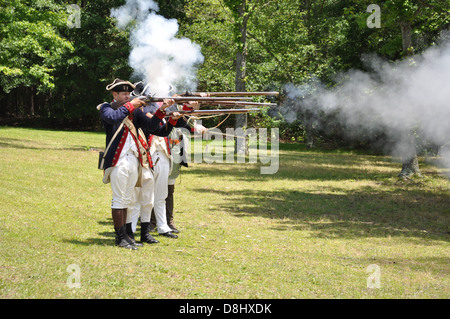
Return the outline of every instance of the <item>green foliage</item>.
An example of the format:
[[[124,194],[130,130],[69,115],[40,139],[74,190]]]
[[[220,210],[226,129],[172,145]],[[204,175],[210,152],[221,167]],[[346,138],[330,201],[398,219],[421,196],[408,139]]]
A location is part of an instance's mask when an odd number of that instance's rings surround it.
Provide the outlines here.
[[[22,1],[17,0],[4,2],[0,6],[0,19],[2,23],[0,27],[0,85],[6,93],[19,86],[35,86],[39,93],[55,89],[55,71],[62,65],[67,62],[67,55],[74,51],[72,43],[61,36],[60,29],[66,24],[67,16],[61,5],[49,0],[45,1]]]
[[[234,58],[236,55],[236,48],[233,41],[232,25],[229,23],[230,13],[226,8],[220,5],[220,0],[215,1],[207,0],[200,0],[198,1],[190,1],[185,8],[188,23],[181,26],[180,33],[193,41],[201,45],[202,51],[205,59],[198,72],[198,78],[199,82],[198,89],[201,91],[234,91],[235,62]]]
[[[415,52],[419,52],[431,45],[432,45],[442,30],[448,29],[450,20],[448,13],[450,6],[448,2],[437,0],[424,1],[414,0],[389,0],[379,4],[381,11],[381,28],[368,29],[366,25],[366,20],[369,14],[365,12],[366,7],[374,1],[367,0],[355,0],[352,7],[347,8],[348,17],[357,23],[358,27],[357,29],[358,33],[365,34],[364,38],[367,45],[367,51],[377,53],[392,60],[396,60],[402,58],[403,54],[402,49],[402,36],[400,30],[400,23],[405,22],[410,22],[412,29],[412,39]]]
[[[127,62],[129,51],[128,32],[116,29],[114,20],[109,17],[111,8],[123,4],[122,0],[96,1],[83,1],[80,5],[80,27],[68,27],[69,13],[66,2],[53,0],[37,1],[16,0],[6,2],[0,12],[1,21],[6,21],[0,27],[1,42],[0,51],[0,85],[7,94],[14,90],[14,94],[31,94],[22,88],[36,87],[38,93],[45,94],[45,98],[38,100],[37,111],[39,115],[51,118],[61,118],[84,119],[92,123],[98,123],[98,113],[94,106],[110,98],[104,87],[116,77],[128,78],[132,72]],[[16,104],[6,95],[6,104]]]
[[[129,31],[116,28],[114,19],[109,16],[111,8],[121,5],[123,1],[112,0],[108,1],[89,1],[85,7],[81,7],[81,28],[65,28],[65,36],[72,42],[75,49],[72,56],[77,62],[76,64],[66,64],[60,71],[57,83],[56,97],[54,105],[55,110],[51,112],[59,117],[78,118],[87,118],[94,122],[98,120],[98,112],[94,106],[106,100],[111,100],[111,96],[104,87],[115,78],[129,78],[131,74],[131,69],[128,65],[129,45]]]
[[[289,83],[300,85],[314,78],[332,86],[337,72],[365,68],[360,57],[366,53],[374,53],[392,61],[403,58],[402,37],[399,25],[402,21],[410,21],[412,30],[412,51],[418,52],[433,44],[441,31],[449,28],[449,5],[446,1],[390,0],[379,3],[381,10],[381,28],[367,28],[368,6],[374,2],[370,0],[334,0],[322,1],[300,0],[195,0],[161,1],[159,14],[167,18],[176,18],[180,25],[179,37],[186,37],[200,45],[205,59],[198,71],[198,91],[235,91],[236,59],[238,51],[243,49],[240,28],[245,18],[247,25],[245,86],[248,91],[276,90],[282,92],[285,85]],[[124,4],[125,0],[85,1],[40,0],[13,0],[0,3],[0,113],[27,114],[30,98],[35,98],[37,115],[53,118],[83,119],[98,124],[98,114],[94,105],[111,98],[105,90],[106,84],[116,77],[129,78],[133,72],[128,65],[129,48],[129,31],[117,29],[110,15],[110,9]],[[66,6],[73,3],[80,5],[81,28],[67,27],[68,12]],[[281,125],[281,118],[272,119],[265,113],[250,118],[256,125]],[[304,120],[296,124],[304,127]]]

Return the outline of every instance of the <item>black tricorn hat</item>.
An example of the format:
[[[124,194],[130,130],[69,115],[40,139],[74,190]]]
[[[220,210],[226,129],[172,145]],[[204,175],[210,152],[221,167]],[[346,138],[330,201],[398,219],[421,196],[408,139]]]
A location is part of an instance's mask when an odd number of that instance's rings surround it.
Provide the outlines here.
[[[131,83],[128,81],[126,81],[116,78],[112,83],[106,86],[106,90],[110,91],[121,92],[132,92],[135,88],[135,86]]]

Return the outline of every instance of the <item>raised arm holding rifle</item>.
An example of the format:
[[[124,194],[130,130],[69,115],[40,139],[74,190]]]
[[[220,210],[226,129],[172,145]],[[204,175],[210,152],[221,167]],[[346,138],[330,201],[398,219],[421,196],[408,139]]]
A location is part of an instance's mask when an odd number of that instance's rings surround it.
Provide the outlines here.
[[[185,121],[182,114],[177,111],[167,111],[166,114],[171,113],[179,118],[177,127],[173,129],[168,137],[168,143],[172,158],[172,168],[168,177],[167,195],[165,199],[165,205],[167,224],[170,228],[172,233],[178,234],[179,232],[175,224],[174,211],[174,202],[175,180],[179,176],[182,165],[187,167],[187,162],[184,158],[186,154],[185,144],[185,140],[183,137],[183,131],[177,128],[186,128],[192,133],[202,134],[208,130],[204,126],[199,124],[194,121]],[[198,109],[200,104],[196,101],[190,101],[176,108],[178,109]],[[154,230],[157,228],[157,224],[154,210],[152,211],[151,222],[151,229]],[[150,109],[146,116],[153,116]],[[148,108],[145,106],[144,110]]]
[[[103,183],[111,183],[112,195],[112,201],[111,205],[112,215],[116,237],[115,244],[120,247],[131,249],[136,249],[140,245],[127,235],[126,226],[128,216],[128,207],[132,204],[134,195],[134,189],[140,177],[141,167],[147,161],[147,155],[141,150],[145,147],[139,137],[138,131],[131,120],[135,110],[143,106],[144,102],[138,99],[134,99],[130,101],[130,92],[134,89],[134,85],[127,81],[116,79],[105,88],[112,93],[114,99],[112,103],[105,102],[97,106],[105,129],[106,137],[106,148],[102,159],[100,168],[104,170]],[[169,103],[164,103],[159,111],[159,115],[149,120],[146,124],[148,129],[152,131],[158,131],[160,128],[160,123],[166,114],[162,111],[174,102],[169,101]]]
[[[167,222],[171,220],[171,216],[167,218],[165,206],[165,200],[168,195],[168,179],[172,165],[171,150],[167,136],[171,132],[173,127],[187,127],[187,123],[182,119],[182,115],[175,112],[163,119],[158,103],[152,102],[134,111],[134,122],[137,127],[142,129],[148,144],[147,148],[150,159],[150,169],[143,168],[142,183],[141,187],[136,187],[135,192],[136,199],[130,210],[131,214],[126,226],[129,236],[134,238],[134,233],[139,215],[141,216],[141,241],[148,243],[158,243],[150,234],[151,229],[150,224],[150,214],[153,208],[155,212],[155,223],[159,234],[166,237],[173,238],[179,238],[173,232],[177,230],[170,227]],[[158,117],[162,119],[160,125],[162,130],[158,131],[153,130],[148,125],[154,117]],[[172,105],[175,101],[171,98],[165,98],[161,100],[166,104]],[[138,82],[135,86],[139,89]]]
[[[213,97],[210,93],[202,92],[197,93],[193,96],[159,97],[147,95],[134,98],[130,101],[131,97],[130,92],[137,88],[128,81],[117,79],[107,86],[107,90],[111,91],[114,99],[111,103],[104,103],[98,106],[106,134],[106,148],[101,167],[104,171],[104,183],[111,183],[113,197],[111,206],[114,225],[116,233],[116,245],[134,250],[139,246],[133,238],[132,219],[134,222],[136,214],[128,215],[128,206],[136,202],[135,186],[147,178],[154,178],[153,183],[154,207],[158,214],[157,220],[161,222],[157,225],[159,234],[172,238],[178,238],[168,226],[165,209],[165,200],[167,196],[167,184],[171,166],[170,159],[170,148],[165,137],[172,127],[187,127],[185,116],[208,114],[225,114],[244,113],[261,110],[253,108],[245,109],[236,107],[273,105],[275,103],[263,103],[249,102],[250,98],[236,92],[216,92],[217,96]],[[144,230],[141,234],[141,240],[149,243],[158,242],[148,233],[147,214],[144,218],[141,211],[141,218],[144,222]],[[160,108],[154,111],[153,116],[149,119],[143,109],[144,105],[159,102]],[[200,105],[235,107],[230,109],[199,110]],[[184,103],[182,108],[165,112],[166,108],[175,103]],[[208,130],[202,126],[195,125],[192,129],[202,133]],[[146,132],[142,140],[138,134],[139,128]],[[145,162],[149,167],[153,166],[153,172],[146,170]],[[275,95],[271,93],[265,94],[255,94],[250,95]],[[141,176],[141,165],[145,172]],[[168,122],[164,125],[160,125],[164,121]],[[149,137],[146,145],[145,137]]]

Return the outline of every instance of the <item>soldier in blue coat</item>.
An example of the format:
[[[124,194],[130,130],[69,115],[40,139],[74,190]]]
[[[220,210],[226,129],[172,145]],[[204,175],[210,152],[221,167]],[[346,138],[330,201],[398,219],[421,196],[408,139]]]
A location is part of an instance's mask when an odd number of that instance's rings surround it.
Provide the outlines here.
[[[138,245],[126,232],[127,210],[133,199],[134,189],[139,180],[141,172],[141,166],[148,164],[148,152],[144,151],[147,147],[145,138],[141,137],[132,120],[135,110],[143,106],[144,102],[138,99],[130,100],[130,92],[135,88],[133,84],[116,78],[106,89],[111,91],[114,99],[112,103],[105,102],[97,107],[106,132],[106,146],[101,165],[104,172],[103,183],[111,183],[112,195],[112,201],[111,205],[113,222],[116,234],[116,246],[137,250]],[[166,100],[153,118],[146,118],[143,124],[148,131],[157,132],[163,129],[159,124],[165,115],[164,109],[173,104],[173,100]],[[138,118],[141,113],[137,112]]]
[[[160,107],[157,103],[153,103],[135,111],[135,122],[136,126],[142,128],[146,138],[148,138],[148,154],[151,155],[150,160],[150,164],[151,171],[148,169],[143,169],[142,176],[142,186],[135,189],[135,194],[136,200],[130,208],[130,220],[127,221],[127,228],[129,236],[132,237],[137,224],[137,220],[140,214],[141,224],[141,242],[154,243],[154,241],[149,241],[150,233],[150,226],[152,207],[157,209],[156,223],[158,228],[158,233],[162,236],[173,238],[177,237],[167,223],[166,214],[165,210],[161,205],[167,195],[167,182],[171,164],[171,153],[167,137],[174,127],[184,127],[186,124],[180,115],[175,115],[160,124],[161,128],[168,128],[157,131],[150,129],[148,125],[142,125],[142,123],[159,116],[158,114]]]
[[[152,244],[159,242],[150,235],[150,226],[151,212],[154,202],[154,180],[155,166],[157,172],[159,167],[158,160],[151,157],[150,148],[150,144],[147,144],[147,139],[149,135],[154,135],[164,137],[169,135],[177,121],[175,116],[170,117],[169,121],[164,121],[164,115],[159,105],[155,104],[149,107],[154,108],[154,116],[150,117],[146,111],[147,105],[143,108],[137,108],[133,113],[133,121],[136,128],[142,132],[141,141],[145,148],[145,154],[148,160],[148,165],[142,165],[141,179],[141,183],[135,187],[134,196],[131,204],[128,209],[128,215],[126,223],[126,227],[127,233],[130,238],[134,239],[134,234],[139,216],[141,221],[141,242]],[[159,126],[155,129],[154,124],[154,117],[158,118]],[[165,104],[169,105],[171,100],[169,98]]]

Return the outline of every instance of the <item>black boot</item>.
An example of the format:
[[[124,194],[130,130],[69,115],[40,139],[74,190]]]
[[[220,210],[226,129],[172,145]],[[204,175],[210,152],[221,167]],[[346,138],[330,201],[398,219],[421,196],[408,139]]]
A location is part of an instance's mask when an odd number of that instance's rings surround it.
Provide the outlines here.
[[[178,237],[178,236],[174,234],[170,231],[169,232],[163,233],[159,233],[159,235],[175,239],[179,238]]]
[[[125,225],[124,225],[119,228],[120,229],[115,228],[116,234],[116,246],[133,250],[137,250],[137,248],[133,243],[127,234]]]
[[[143,245],[135,241],[134,234],[132,230],[132,223],[128,223],[127,225],[126,223],[126,230],[127,234],[133,243],[136,247],[143,247]]]
[[[174,185],[168,185],[168,195],[165,201],[166,209],[166,213],[167,223],[170,228],[172,233],[179,233],[179,231],[176,227],[174,221],[174,214],[173,210],[174,204],[174,196],[173,198],[174,190]]]
[[[156,219],[154,211],[154,209],[152,209],[151,215],[150,226],[149,231],[151,232],[155,232],[156,230]]]
[[[126,209],[112,209],[112,217],[114,225],[115,232],[116,234],[115,241],[115,245],[121,247],[129,249],[135,250],[138,248],[134,246],[132,241],[127,234],[126,229],[126,227],[123,221],[124,220],[124,216],[126,216]]]
[[[150,222],[145,222],[147,223],[141,223],[141,242],[150,244],[159,243],[159,241],[154,238],[149,232],[150,228]]]

